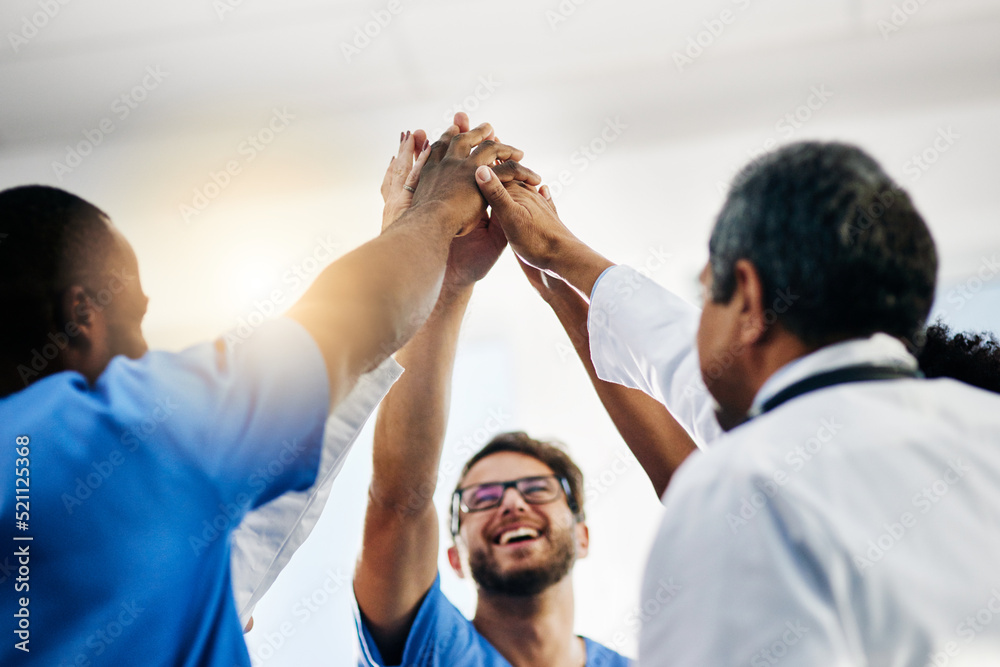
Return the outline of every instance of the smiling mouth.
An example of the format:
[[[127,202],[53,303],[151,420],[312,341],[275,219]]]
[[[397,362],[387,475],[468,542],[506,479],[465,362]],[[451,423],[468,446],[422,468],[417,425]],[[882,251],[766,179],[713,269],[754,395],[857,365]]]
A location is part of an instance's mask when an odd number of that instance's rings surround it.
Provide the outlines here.
[[[540,535],[539,531],[528,527],[521,527],[501,533],[493,542],[502,546],[537,539]]]

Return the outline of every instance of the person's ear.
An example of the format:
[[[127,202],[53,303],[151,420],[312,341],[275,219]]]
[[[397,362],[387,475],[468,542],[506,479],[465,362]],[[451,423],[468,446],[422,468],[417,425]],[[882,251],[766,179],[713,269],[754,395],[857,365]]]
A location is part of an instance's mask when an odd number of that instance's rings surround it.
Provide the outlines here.
[[[752,346],[762,339],[766,331],[763,283],[756,268],[748,259],[738,259],[734,265],[735,289],[733,298],[738,300],[739,306],[739,341],[742,346]]]
[[[66,323],[65,330],[69,340],[69,346],[77,348],[85,348],[90,344],[94,337],[97,324],[97,312],[92,301],[84,288],[79,285],[72,285],[64,294],[61,306],[63,319]]]
[[[589,552],[589,527],[582,521],[577,523],[575,530],[575,535],[577,543],[577,557],[578,559],[586,557]]]
[[[65,346],[61,346],[60,358],[63,369],[79,372],[91,382],[95,382],[107,365],[111,358],[108,333],[107,319],[102,310],[87,293],[82,286],[75,285],[68,289],[63,298],[63,309]]]
[[[465,578],[465,574],[463,569],[459,552],[457,546],[453,545],[448,548],[447,552],[449,563],[457,575],[461,578]]]

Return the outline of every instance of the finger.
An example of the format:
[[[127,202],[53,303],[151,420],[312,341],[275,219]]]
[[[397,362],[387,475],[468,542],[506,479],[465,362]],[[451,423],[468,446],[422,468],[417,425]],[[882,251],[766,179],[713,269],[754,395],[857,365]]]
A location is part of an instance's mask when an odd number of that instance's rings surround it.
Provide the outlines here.
[[[453,123],[458,127],[460,132],[468,132],[471,126],[469,116],[464,112],[460,111],[455,113]]]
[[[397,157],[404,157],[408,151],[412,156],[413,146],[412,136],[409,130],[403,134],[403,139],[401,140],[397,154]]]
[[[469,131],[459,134],[452,139],[447,154],[452,157],[464,158],[468,156],[473,147],[477,146],[489,138],[493,133],[492,126],[488,123],[484,123]]]
[[[500,180],[488,166],[483,165],[477,168],[475,175],[477,184],[483,196],[492,208],[494,213],[503,216],[511,212],[515,207],[519,206],[511,197]]]
[[[413,142],[414,136],[407,130],[406,134],[403,138],[403,140],[399,145],[399,151],[396,155],[396,166],[397,172],[404,176],[410,171],[410,167],[413,163]]]
[[[508,160],[492,168],[494,173],[503,183],[506,183],[515,180],[524,182],[536,186],[541,183],[541,177],[530,169],[525,167],[515,160]]]
[[[419,182],[420,173],[430,154],[430,146],[425,139],[424,145],[406,180],[405,184],[415,190]],[[412,197],[412,193],[409,193]]]
[[[427,131],[420,129],[413,132],[413,139],[414,153],[418,155],[421,149],[424,143],[427,139]]]
[[[409,171],[412,164],[412,138],[409,132],[405,132],[399,146],[396,156],[391,160],[385,176],[381,190],[384,199],[391,194],[393,190],[398,190]]]
[[[503,161],[511,160],[518,161],[522,159],[524,155],[523,151],[514,147],[491,140],[484,140],[475,149],[471,155],[478,165],[491,165],[498,160]]]
[[[454,137],[460,134],[459,126],[452,124],[440,137],[440,138],[431,145],[430,155],[428,159],[434,162],[439,162],[445,155],[449,151],[449,147]]]
[[[556,212],[556,207],[553,200],[550,189],[548,185],[542,185],[539,192],[546,201],[547,205],[550,207],[553,212]]]

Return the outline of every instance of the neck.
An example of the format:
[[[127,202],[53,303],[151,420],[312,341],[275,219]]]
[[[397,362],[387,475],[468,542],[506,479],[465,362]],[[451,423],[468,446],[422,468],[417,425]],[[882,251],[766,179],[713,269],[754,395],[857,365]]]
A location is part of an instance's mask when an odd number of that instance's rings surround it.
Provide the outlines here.
[[[744,403],[742,407],[744,413],[749,410],[755,397],[765,383],[773,374],[786,365],[813,352],[817,348],[808,346],[795,336],[783,330],[774,331],[774,336],[766,344],[752,351],[748,356],[745,372]]]
[[[756,396],[764,384],[774,373],[787,364],[816,350],[806,345],[796,337],[782,330],[773,331],[768,340],[763,344],[745,348],[734,363],[734,367],[728,375],[731,381],[725,383],[717,381],[711,383],[710,388],[718,403],[716,416],[723,430],[728,431],[740,425],[744,422]]]
[[[0,399],[7,397],[23,390],[35,382],[64,369],[61,357],[56,357],[38,370],[33,366],[31,361],[26,359],[18,360],[12,360],[6,359],[0,360],[0,368],[4,369],[0,374]]]
[[[571,574],[536,596],[520,597],[489,593],[480,589],[476,612],[473,623],[477,630],[515,667],[549,666],[554,667],[581,667],[585,661],[585,650],[582,640],[573,633],[574,615],[574,599]]]

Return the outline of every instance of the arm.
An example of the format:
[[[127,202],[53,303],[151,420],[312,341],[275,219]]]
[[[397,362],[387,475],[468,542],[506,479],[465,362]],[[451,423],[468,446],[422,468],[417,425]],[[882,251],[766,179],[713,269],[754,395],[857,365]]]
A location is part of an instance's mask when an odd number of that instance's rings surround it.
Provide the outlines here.
[[[603,272],[614,265],[575,237],[560,220],[544,186],[540,192],[486,166],[477,169],[476,179],[484,196],[493,208],[493,217],[502,225],[513,250],[528,264],[558,277],[592,299],[589,309],[591,345],[589,354],[599,378],[642,390],[668,407],[672,415],[703,444],[712,443],[720,433],[711,398],[702,381],[694,344],[699,312],[668,291],[625,266],[616,266],[598,282]]]
[[[662,497],[674,472],[696,447],[692,438],[661,403],[641,391],[602,380],[597,375],[590,353],[590,342],[587,323],[589,310],[588,302],[565,282],[551,277],[521,262],[521,266],[532,285],[553,310],[570,339],[602,403],[622,437],[650,479],[658,497]]]
[[[438,549],[438,517],[433,502],[448,413],[452,370],[460,324],[475,282],[486,274],[507,244],[500,228],[483,215],[475,229],[468,235],[452,241],[442,292],[428,321],[396,357],[407,370],[382,402],[376,423],[372,477],[361,553],[356,568],[354,585],[357,602],[369,631],[387,664],[399,664],[415,614],[436,576]],[[402,175],[388,176],[383,188],[387,209],[387,222],[392,222],[390,208],[399,205]],[[500,171],[514,170],[537,182],[537,177],[513,163]],[[412,172],[406,183],[412,185],[416,178]],[[419,160],[413,172],[420,173]]]
[[[521,152],[490,140],[493,130],[486,124],[462,134],[454,125],[428,151],[420,183],[410,208],[380,235],[328,266],[305,294],[289,311],[287,316],[299,322],[312,336],[324,357],[329,379],[331,405],[335,405],[345,396],[361,374],[373,368],[406,342],[430,314],[442,285],[450,243],[457,233],[466,232],[478,222],[485,206],[472,176],[476,167],[500,159],[517,159]]]
[[[398,664],[418,606],[437,575],[438,519],[433,502],[450,398],[451,377],[460,325],[472,288],[443,292],[428,322],[395,357],[406,370],[380,405],[375,428],[372,477],[365,520],[362,549],[356,568],[354,585],[358,606],[386,664]]]
[[[566,331],[594,386],[601,401],[622,437],[644,469],[661,498],[673,473],[696,447],[691,437],[660,402],[640,391],[602,380],[598,375],[592,360],[588,327],[589,304],[573,287],[590,296],[598,277],[613,264],[579,241],[560,221],[546,185],[539,191],[512,180],[505,174],[494,174],[488,167],[477,171],[477,181],[494,210],[494,216],[505,225],[505,233],[515,233],[516,239],[508,238],[516,252],[525,254],[527,261],[563,277],[565,281],[550,277],[525,261],[519,262],[530,282],[553,310]]]

